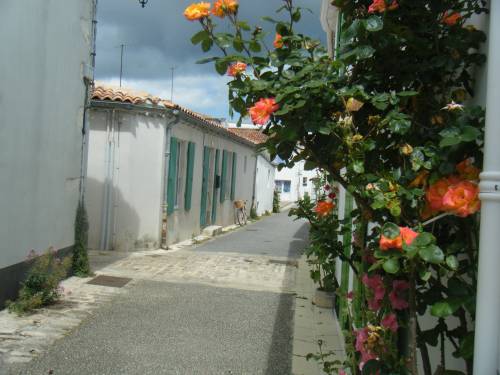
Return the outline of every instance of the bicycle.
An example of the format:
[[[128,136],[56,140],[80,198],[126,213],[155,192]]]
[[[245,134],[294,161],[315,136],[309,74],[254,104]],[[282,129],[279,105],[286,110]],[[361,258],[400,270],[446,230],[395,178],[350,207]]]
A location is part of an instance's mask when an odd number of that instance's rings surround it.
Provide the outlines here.
[[[234,204],[235,212],[235,221],[238,225],[242,226],[247,224],[247,220],[246,205],[247,201],[245,200],[236,200],[232,203]]]

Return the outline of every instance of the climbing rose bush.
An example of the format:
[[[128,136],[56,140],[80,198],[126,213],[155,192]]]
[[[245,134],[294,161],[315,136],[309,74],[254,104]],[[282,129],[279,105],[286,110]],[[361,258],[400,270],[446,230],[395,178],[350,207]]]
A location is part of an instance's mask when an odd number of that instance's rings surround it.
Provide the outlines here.
[[[239,116],[238,125],[246,115],[269,136],[265,146],[273,157],[278,157],[289,166],[303,160],[307,169],[320,168],[330,184],[342,186],[354,200],[354,210],[344,219],[340,220],[335,208],[330,212],[322,209],[329,193],[323,191],[317,202],[303,201],[293,213],[311,222],[312,252],[320,269],[328,270],[328,284],[336,289],[348,352],[342,371],[388,374],[417,374],[417,354],[425,375],[452,370],[444,360],[448,354],[463,359],[465,374],[472,374],[479,221],[477,213],[480,209],[477,178],[483,159],[484,109],[473,105],[474,70],[486,61],[480,51],[486,35],[469,23],[471,15],[487,12],[485,0],[332,0],[342,14],[338,47],[332,57],[319,42],[295,30],[303,11],[290,0],[283,0],[277,16],[264,18],[263,23],[253,26],[240,19],[237,8],[227,12],[223,20],[205,14],[197,16],[202,29],[190,39],[213,55],[199,62],[213,62],[218,73],[224,75],[233,63],[247,63],[245,74],[234,74],[228,85],[231,113]],[[351,270],[356,289],[352,299],[347,298],[347,285],[335,279],[335,260],[340,260]],[[430,363],[430,347],[444,348],[439,363]],[[436,318],[435,326],[423,328],[421,318],[429,313]],[[320,270],[311,275],[316,282],[325,282]],[[222,33],[217,22],[224,22]],[[457,323],[449,324],[449,316]]]

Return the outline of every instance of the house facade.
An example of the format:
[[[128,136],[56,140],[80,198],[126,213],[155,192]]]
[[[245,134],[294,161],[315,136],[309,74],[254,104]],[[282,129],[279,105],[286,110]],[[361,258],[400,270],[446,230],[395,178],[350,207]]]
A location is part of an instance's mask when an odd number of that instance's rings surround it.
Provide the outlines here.
[[[273,208],[273,200],[275,185],[276,163],[270,159],[270,156],[268,152],[264,150],[260,150],[256,155],[255,164],[255,182],[253,198],[253,204],[256,214],[260,216],[268,212],[272,212]],[[258,148],[267,140],[267,136],[263,134],[261,130],[251,125],[245,125],[238,127],[230,124],[228,130],[233,133],[253,143]]]
[[[283,168],[277,171],[275,177],[275,183],[276,189],[280,194],[281,201],[286,202],[294,202],[305,197],[303,196],[308,195],[313,199],[316,197],[316,187],[314,183],[314,180],[319,177],[318,170],[308,170],[304,169],[305,161],[299,161],[291,168]]]
[[[25,257],[31,249],[41,252],[52,246],[57,250],[70,250],[74,243],[74,224],[77,205],[82,194],[81,185],[84,170],[82,152],[86,98],[92,75],[95,28],[95,0],[86,0],[65,2],[57,1],[26,0],[2,2],[0,8],[0,39],[2,46],[0,65],[0,187],[2,193],[0,200],[0,306],[8,299],[16,298],[19,283],[24,277],[26,269]]]
[[[87,207],[90,221],[89,238],[89,248],[128,251],[138,248],[166,247],[171,244],[197,236],[204,228],[212,225],[223,226],[233,224],[235,220],[234,200],[246,200],[248,212],[255,197],[256,166],[260,158],[266,158],[257,152],[255,143],[226,129],[225,124],[147,94],[98,85],[93,92],[90,120],[88,172],[86,189]],[[272,197],[272,185],[269,192]]]

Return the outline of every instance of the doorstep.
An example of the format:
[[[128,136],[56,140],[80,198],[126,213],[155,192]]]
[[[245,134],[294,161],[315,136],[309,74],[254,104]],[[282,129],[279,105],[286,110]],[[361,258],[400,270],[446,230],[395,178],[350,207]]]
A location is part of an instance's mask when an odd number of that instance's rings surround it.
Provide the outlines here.
[[[305,256],[302,256],[298,263],[298,270],[296,276],[296,294],[294,318],[293,352],[292,361],[292,375],[321,375],[325,374],[322,370],[322,364],[313,359],[307,360],[306,357],[308,353],[319,354],[319,342],[322,343],[322,352],[326,353],[331,351],[335,354],[325,359],[328,361],[338,360],[343,361],[345,357],[344,341],[334,310],[325,308],[319,308],[312,303],[314,292],[316,288],[309,274],[310,269]]]

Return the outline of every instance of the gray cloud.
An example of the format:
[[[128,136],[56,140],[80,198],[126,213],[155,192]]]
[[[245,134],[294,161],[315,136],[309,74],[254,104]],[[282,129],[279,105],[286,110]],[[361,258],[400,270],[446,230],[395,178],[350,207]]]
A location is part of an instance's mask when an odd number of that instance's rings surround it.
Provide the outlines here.
[[[208,96],[217,91],[217,97],[223,97],[220,91],[225,89],[225,79],[220,79],[220,87],[216,79],[212,64],[202,65],[195,64],[197,60],[208,56],[201,51],[199,46],[193,46],[190,41],[191,36],[200,29],[198,23],[186,21],[182,14],[186,6],[198,0],[150,0],[143,10],[137,0],[100,0],[98,8],[98,23],[96,69],[97,80],[114,81],[119,76],[120,60],[120,44],[125,44],[124,77],[128,82],[141,82],[140,88],[147,90],[150,81],[152,93],[164,93],[167,88],[158,89],[159,85],[168,84],[170,77],[170,67],[176,66],[176,81],[182,84],[184,98],[189,84],[196,90],[198,98],[201,90],[205,87]],[[272,24],[260,21],[261,16],[269,15],[278,18],[274,11],[282,4],[282,0],[240,0],[240,10],[241,18],[247,20],[252,24],[259,24],[272,32]],[[314,14],[305,12],[298,30],[315,38],[324,39],[324,34],[319,23],[319,13],[321,0],[295,0],[298,5],[310,8]],[[227,116],[227,102],[214,107],[195,103],[185,102],[179,104],[190,105],[196,110],[208,112],[215,116]]]

